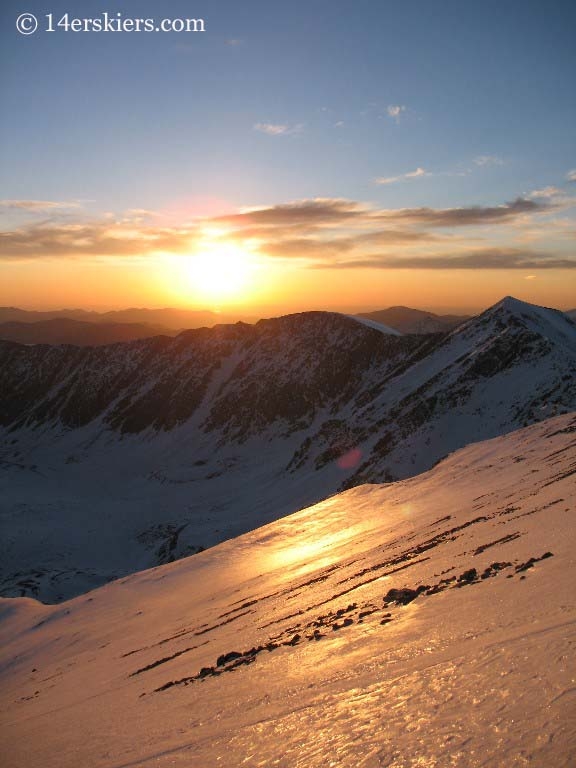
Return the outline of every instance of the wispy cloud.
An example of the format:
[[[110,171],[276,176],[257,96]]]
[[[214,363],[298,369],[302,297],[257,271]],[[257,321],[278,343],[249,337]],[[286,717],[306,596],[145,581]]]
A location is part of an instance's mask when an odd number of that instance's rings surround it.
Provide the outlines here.
[[[491,270],[560,269],[576,269],[576,259],[560,257],[552,253],[531,251],[509,248],[491,248],[458,253],[437,254],[422,256],[381,256],[314,265],[318,268],[344,269],[361,268],[367,269],[452,270],[487,269]]]
[[[566,180],[570,182],[576,182],[576,168],[572,170],[568,171],[566,175]]]
[[[315,226],[342,226],[369,216],[372,210],[368,205],[355,201],[342,198],[317,198],[296,201],[273,206],[245,209],[236,214],[218,218],[219,223],[235,226],[257,225],[272,227],[296,226],[300,227]]]
[[[177,253],[189,250],[197,234],[196,230],[142,226],[138,221],[128,218],[112,222],[106,219],[83,223],[44,223],[9,231],[0,232],[0,251],[5,259],[22,259],[67,258],[81,256],[102,256],[121,257],[144,256],[161,251]]]
[[[71,209],[82,207],[78,201],[55,201],[33,200],[9,200],[0,200],[0,209],[9,210],[16,210],[25,212],[36,213],[51,212],[56,210]]]
[[[150,258],[159,253],[186,257],[205,244],[209,231],[219,232],[218,237],[259,253],[261,258],[297,260],[305,267],[321,268],[436,269],[523,269],[531,274],[540,269],[573,268],[576,258],[551,251],[548,241],[542,241],[542,249],[500,246],[506,238],[517,245],[523,233],[538,225],[540,215],[563,209],[545,197],[540,199],[520,198],[500,205],[445,208],[380,208],[354,200],[335,198],[304,199],[283,204],[246,209],[227,215],[199,218],[184,226],[160,226],[163,217],[144,209],[132,209],[118,217],[107,215],[88,221],[62,219],[56,210],[50,220],[0,232],[0,253],[3,260],[82,258]],[[492,247],[495,236],[499,242],[499,247]],[[470,235],[466,228],[474,228]]]
[[[386,109],[387,115],[398,123],[402,117],[403,113],[405,113],[407,109],[405,105],[388,105]]]
[[[304,126],[301,124],[291,126],[286,124],[267,123],[269,122],[262,123],[261,122],[254,124],[253,129],[259,132],[272,136],[281,136],[297,134],[302,132]]]
[[[404,209],[379,212],[378,217],[384,220],[392,220],[399,223],[437,227],[452,227],[477,226],[507,221],[526,215],[551,210],[551,205],[524,198],[517,198],[516,200],[496,206],[476,206],[441,209],[424,208]]]
[[[532,191],[527,197],[541,199],[550,199],[555,197],[561,194],[561,190],[553,186],[548,186],[543,188]]]
[[[493,155],[481,155],[474,158],[473,161],[475,165],[480,167],[493,166],[500,166],[504,165],[504,161],[500,157]]]
[[[389,177],[377,177],[373,182],[379,185],[386,185],[396,183],[401,181],[432,176],[433,174],[419,167],[414,171],[397,176]]]
[[[294,239],[281,239],[269,242],[265,246],[266,254],[274,257],[312,259],[321,258],[327,260],[327,266],[338,256],[368,249],[392,246],[418,245],[423,243],[428,244],[443,239],[429,233],[386,229],[381,229],[366,233],[360,233],[346,237],[332,237],[324,239],[310,237]]]

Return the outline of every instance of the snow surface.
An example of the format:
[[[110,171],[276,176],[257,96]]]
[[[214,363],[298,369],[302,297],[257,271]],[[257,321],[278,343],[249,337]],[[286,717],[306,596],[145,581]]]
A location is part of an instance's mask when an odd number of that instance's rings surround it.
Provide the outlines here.
[[[576,483],[576,416],[575,412],[456,452],[426,474],[390,485],[363,485],[195,556],[131,576],[57,606],[45,606],[28,598],[0,600],[0,751],[3,768],[120,768],[184,766],[235,766],[298,768],[522,767],[567,768],[576,764],[576,605],[574,594]],[[422,587],[420,594],[393,591]]]

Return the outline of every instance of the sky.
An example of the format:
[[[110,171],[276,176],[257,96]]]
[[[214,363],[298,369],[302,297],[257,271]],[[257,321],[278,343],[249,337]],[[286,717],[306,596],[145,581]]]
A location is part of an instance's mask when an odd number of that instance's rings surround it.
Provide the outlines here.
[[[573,44],[576,5],[570,1],[503,0],[474,3],[451,0],[260,1],[212,0],[65,3],[7,0],[0,13],[0,304],[32,309],[149,307],[243,308],[276,313],[309,309],[370,310],[398,304],[448,311],[481,309],[507,295],[565,309],[576,307],[576,48]],[[117,20],[203,19],[204,32],[94,31],[94,20],[104,20],[104,11]],[[37,15],[37,31],[20,35],[15,23],[23,12]],[[74,19],[86,32],[63,28]]]

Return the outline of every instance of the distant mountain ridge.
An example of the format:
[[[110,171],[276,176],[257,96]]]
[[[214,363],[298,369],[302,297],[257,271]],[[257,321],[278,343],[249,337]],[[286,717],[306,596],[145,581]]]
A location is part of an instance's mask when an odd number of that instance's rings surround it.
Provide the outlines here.
[[[451,330],[470,318],[470,315],[438,315],[431,312],[400,306],[395,306],[387,309],[359,314],[358,316],[388,325],[405,334],[413,333],[417,334],[436,333]]]
[[[260,317],[231,311],[221,313],[208,310],[189,310],[169,308],[159,309],[135,308],[105,312],[88,311],[80,309],[66,309],[50,311],[33,311],[10,307],[0,307],[0,339],[18,341],[29,344],[46,343],[65,343],[83,346],[91,346],[149,337],[160,334],[172,335],[183,330],[239,322],[256,323]],[[374,322],[392,332],[396,331],[403,334],[443,333],[452,330],[469,319],[472,315],[440,315],[427,311],[401,306],[394,307],[350,316],[364,319],[368,323]],[[88,325],[106,325],[108,330],[94,331]],[[576,319],[576,309],[565,312],[572,319]],[[132,330],[123,329],[122,325],[132,325]]]
[[[0,307],[0,323],[12,322],[33,323],[57,319],[68,319],[85,322],[96,323],[131,323],[144,324],[174,330],[180,330],[188,328],[209,327],[234,320],[253,321],[253,318],[242,313],[221,313],[208,310],[192,310],[172,308],[151,309],[147,308],[133,308],[103,312],[91,311],[79,309],[67,309],[48,311],[23,310],[15,307]]]
[[[162,326],[154,326],[142,323],[122,323],[89,322],[66,318],[55,318],[46,320],[30,322],[15,321],[0,323],[0,339],[27,344],[64,344],[82,346],[99,346],[145,338],[157,335],[175,335],[177,332]]]
[[[34,346],[0,341],[0,494],[0,513],[15,532],[0,538],[0,594],[37,594],[48,600],[58,600],[114,577],[189,554],[320,500],[342,488],[409,477],[428,469],[449,453],[473,441],[490,438],[576,408],[576,326],[565,314],[508,298],[447,334],[397,336],[336,313],[310,312],[247,324],[242,323],[185,331],[174,338],[160,337],[95,348]]]

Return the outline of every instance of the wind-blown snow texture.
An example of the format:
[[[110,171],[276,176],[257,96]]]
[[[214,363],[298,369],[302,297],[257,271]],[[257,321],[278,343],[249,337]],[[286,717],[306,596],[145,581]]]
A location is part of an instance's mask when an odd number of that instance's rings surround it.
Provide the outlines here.
[[[416,766],[568,768],[576,763],[575,678],[576,606],[574,595],[576,476],[576,413],[460,450],[424,475],[392,484],[361,486],[190,558],[122,579],[58,606],[45,606],[26,597],[0,601],[0,750],[3,768],[137,768],[239,766],[297,768],[412,768]]]
[[[98,348],[26,346],[0,341],[0,595],[30,595],[51,603],[65,599],[128,573],[185,556],[278,518],[355,484],[402,479],[426,470],[455,449],[576,408],[576,326],[561,313],[507,299],[448,335],[398,336],[335,313],[306,313],[265,321],[189,331],[173,339],[162,337]]]

